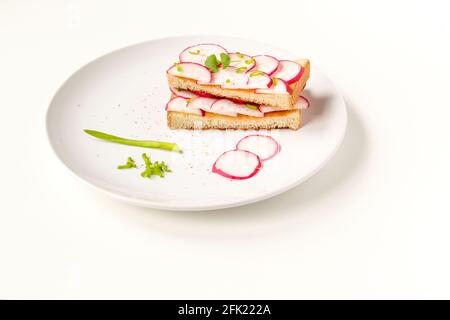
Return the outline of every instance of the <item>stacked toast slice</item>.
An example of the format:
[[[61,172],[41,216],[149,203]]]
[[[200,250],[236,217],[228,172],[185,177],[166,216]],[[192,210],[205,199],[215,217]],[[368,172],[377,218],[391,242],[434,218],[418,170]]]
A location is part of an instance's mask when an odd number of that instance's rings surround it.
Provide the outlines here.
[[[301,110],[309,106],[308,100],[300,95],[305,86],[310,74],[310,65],[309,60],[305,59],[295,61],[283,60],[267,55],[251,56],[237,52],[229,52],[221,46],[213,44],[201,44],[187,48],[180,53],[179,60],[167,70],[167,77],[172,96],[166,106],[168,127],[172,129],[239,129],[243,130],[252,129],[279,129],[286,128],[297,130],[301,123]]]

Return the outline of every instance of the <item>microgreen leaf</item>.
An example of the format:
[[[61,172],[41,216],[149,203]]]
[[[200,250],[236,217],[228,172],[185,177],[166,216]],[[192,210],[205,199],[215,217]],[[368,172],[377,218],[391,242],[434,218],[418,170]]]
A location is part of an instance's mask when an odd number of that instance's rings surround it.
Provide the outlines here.
[[[218,63],[216,55],[212,54],[213,55],[208,56],[206,60],[205,61],[205,66],[212,72],[217,72],[218,70]]]
[[[228,54],[222,53],[220,55],[222,68],[225,69],[230,65],[230,58]]]

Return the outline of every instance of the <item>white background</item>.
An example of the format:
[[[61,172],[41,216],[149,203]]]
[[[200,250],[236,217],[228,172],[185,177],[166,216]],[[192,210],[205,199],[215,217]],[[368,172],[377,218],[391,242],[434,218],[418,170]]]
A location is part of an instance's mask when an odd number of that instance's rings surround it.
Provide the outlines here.
[[[2,0],[0,4],[0,106],[1,110],[0,205],[0,298],[450,298],[450,173],[449,128],[450,106],[450,1],[233,1],[127,1],[120,5],[118,1],[28,1]],[[349,110],[349,127],[341,149],[323,170],[304,184],[278,197],[254,205],[221,211],[177,213],[131,207],[90,189],[73,177],[53,155],[46,138],[44,118],[49,101],[61,83],[83,64],[117,48],[159,37],[200,33],[239,36],[264,41],[308,57],[331,78],[344,94]]]

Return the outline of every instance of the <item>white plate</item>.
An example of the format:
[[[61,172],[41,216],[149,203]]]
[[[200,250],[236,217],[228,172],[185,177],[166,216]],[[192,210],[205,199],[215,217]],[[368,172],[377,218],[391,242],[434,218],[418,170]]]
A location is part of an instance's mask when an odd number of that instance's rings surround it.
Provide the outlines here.
[[[177,60],[178,52],[192,44],[210,42],[221,44],[230,51],[238,51],[249,54],[268,54],[284,59],[294,59],[302,56],[301,52],[296,55],[263,43],[241,39],[217,36],[186,36],[154,40],[115,51],[97,59],[80,69],[65,82],[53,98],[47,113],[47,129],[50,142],[56,154],[71,171],[91,185],[121,200],[141,206],[174,210],[208,210],[242,205],[266,199],[281,193],[301,183],[318,171],[335,153],[343,138],[346,129],[347,115],[343,99],[331,82],[312,63],[311,78],[304,93],[311,101],[311,107],[302,114],[304,123],[300,131],[274,130],[262,134],[271,134],[281,145],[281,152],[270,160],[266,161],[258,174],[250,179],[241,181],[229,180],[211,172],[212,164],[220,154],[233,148],[238,141],[253,131],[174,131],[167,128],[164,107],[170,95],[165,76],[166,69]],[[184,150],[184,154],[120,145],[101,141],[83,133],[85,128],[101,131],[121,136],[140,139],[174,141]],[[141,169],[117,170],[117,165],[124,163],[128,156],[132,156],[138,163],[142,163],[141,155],[145,151],[153,161],[165,161],[173,171],[163,179],[155,177],[150,180],[140,177]]]

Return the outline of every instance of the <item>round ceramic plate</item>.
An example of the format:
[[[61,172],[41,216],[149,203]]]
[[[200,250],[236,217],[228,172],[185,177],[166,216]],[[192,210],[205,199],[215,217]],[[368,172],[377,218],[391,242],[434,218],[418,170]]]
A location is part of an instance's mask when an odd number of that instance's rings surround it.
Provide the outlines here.
[[[334,154],[342,141],[346,127],[347,117],[345,105],[342,97],[327,77],[316,68],[312,62],[311,77],[303,94],[311,101],[311,107],[302,113],[303,126],[297,131],[285,130],[259,131],[275,138],[281,145],[280,153],[264,163],[258,174],[248,180],[230,180],[211,172],[212,164],[224,151],[233,149],[240,139],[256,131],[209,130],[205,131],[171,130],[167,127],[164,107],[170,96],[166,78],[166,69],[178,59],[178,53],[190,45],[200,43],[217,43],[227,48],[230,52],[237,51],[252,55],[269,54],[282,59],[302,58],[302,53],[293,54],[267,44],[241,39],[217,36],[186,36],[154,40],[115,51],[99,58],[78,70],[63,84],[52,100],[47,113],[47,129],[50,142],[56,154],[69,169],[84,181],[114,197],[133,204],[155,208],[175,210],[207,210],[244,205],[277,195],[301,183],[318,171]],[[129,138],[148,140],[159,140],[175,142],[184,150],[182,154],[160,150],[119,145],[98,140],[84,133],[82,129],[91,129]],[[154,161],[165,161],[172,171],[164,177],[142,178],[139,173],[143,170],[141,155],[144,151]],[[139,169],[118,170],[117,165],[125,163],[129,155],[138,163]]]

